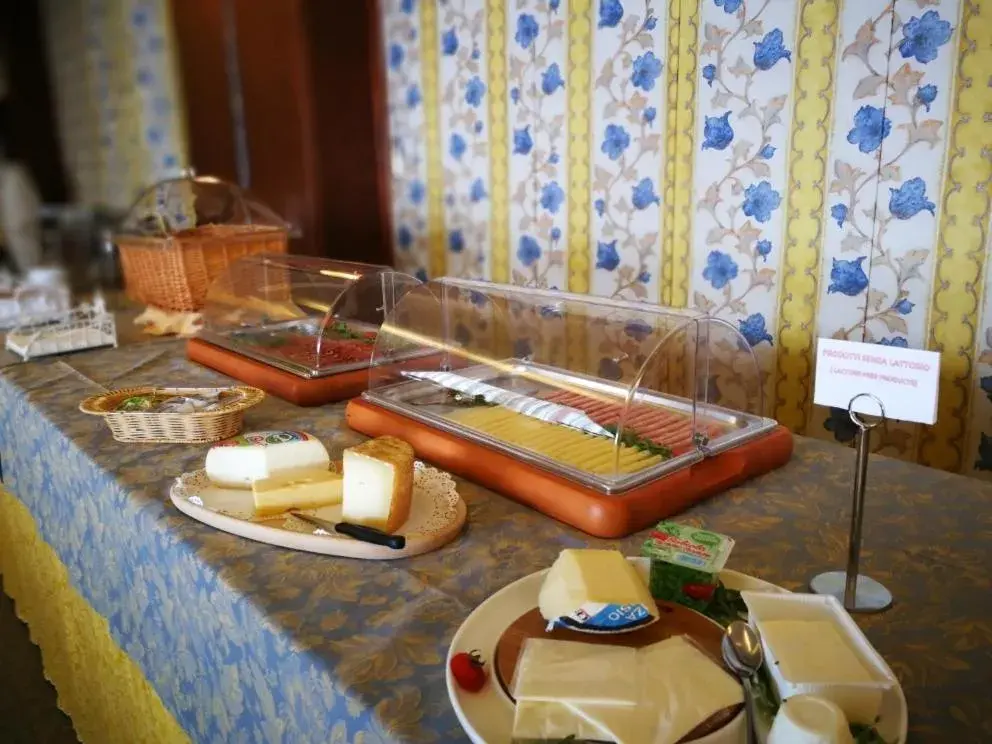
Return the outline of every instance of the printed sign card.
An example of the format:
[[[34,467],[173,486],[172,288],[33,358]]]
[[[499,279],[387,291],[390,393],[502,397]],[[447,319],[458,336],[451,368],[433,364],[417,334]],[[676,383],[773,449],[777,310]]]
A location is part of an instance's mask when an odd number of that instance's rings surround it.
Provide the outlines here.
[[[933,425],[936,421],[940,370],[940,354],[936,352],[822,338],[817,343],[816,375],[814,385],[814,403],[821,405],[847,409],[852,398],[861,393],[872,394],[882,401],[887,418]],[[879,415],[878,406],[871,398],[861,398],[855,403],[853,411],[871,416]]]

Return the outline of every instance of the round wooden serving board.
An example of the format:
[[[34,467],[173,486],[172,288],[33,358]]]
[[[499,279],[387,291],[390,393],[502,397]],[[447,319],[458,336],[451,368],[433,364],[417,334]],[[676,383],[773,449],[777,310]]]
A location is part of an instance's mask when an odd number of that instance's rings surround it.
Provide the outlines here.
[[[271,518],[255,518],[252,492],[248,490],[220,488],[211,483],[202,469],[178,477],[170,490],[170,497],[174,505],[183,513],[214,528],[250,539],[282,547],[316,553],[369,560],[383,560],[405,558],[436,550],[455,539],[462,529],[467,518],[467,507],[457,492],[455,483],[449,474],[417,461],[415,472],[413,499],[410,518],[397,532],[406,538],[405,548],[398,550],[361,541],[335,533],[316,532],[314,526],[289,514],[278,515]],[[329,522],[341,522],[341,505],[304,511]]]

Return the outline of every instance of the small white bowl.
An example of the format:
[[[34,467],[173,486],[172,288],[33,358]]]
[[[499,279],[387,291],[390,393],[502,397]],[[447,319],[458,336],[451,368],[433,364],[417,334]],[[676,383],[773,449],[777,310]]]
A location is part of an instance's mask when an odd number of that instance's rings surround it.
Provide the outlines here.
[[[829,700],[811,695],[798,695],[788,699],[780,707],[768,736],[766,744],[854,744],[846,716],[838,706]]]

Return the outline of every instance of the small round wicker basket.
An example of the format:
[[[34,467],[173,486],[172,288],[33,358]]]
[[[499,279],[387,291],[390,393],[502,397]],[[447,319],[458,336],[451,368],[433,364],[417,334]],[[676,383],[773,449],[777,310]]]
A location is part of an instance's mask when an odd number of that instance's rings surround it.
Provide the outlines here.
[[[244,412],[264,399],[265,393],[257,388],[242,386],[222,388],[164,388],[145,386],[121,389],[85,399],[80,405],[80,410],[84,413],[103,417],[115,439],[120,442],[169,443],[211,443],[234,436],[243,429]],[[122,401],[133,396],[155,393],[174,395],[188,395],[207,393],[230,392],[238,394],[231,402],[212,411],[189,413],[159,412],[125,412],[116,410]]]

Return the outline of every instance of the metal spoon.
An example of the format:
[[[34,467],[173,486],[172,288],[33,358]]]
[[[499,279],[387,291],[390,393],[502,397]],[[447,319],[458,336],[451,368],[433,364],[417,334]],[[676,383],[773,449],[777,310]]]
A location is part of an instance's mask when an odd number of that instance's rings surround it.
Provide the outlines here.
[[[759,633],[744,621],[735,621],[728,626],[721,643],[722,655],[725,663],[740,679],[745,691],[745,700],[748,723],[747,744],[756,744],[756,725],[754,701],[751,679],[760,668],[763,662],[763,653]]]

